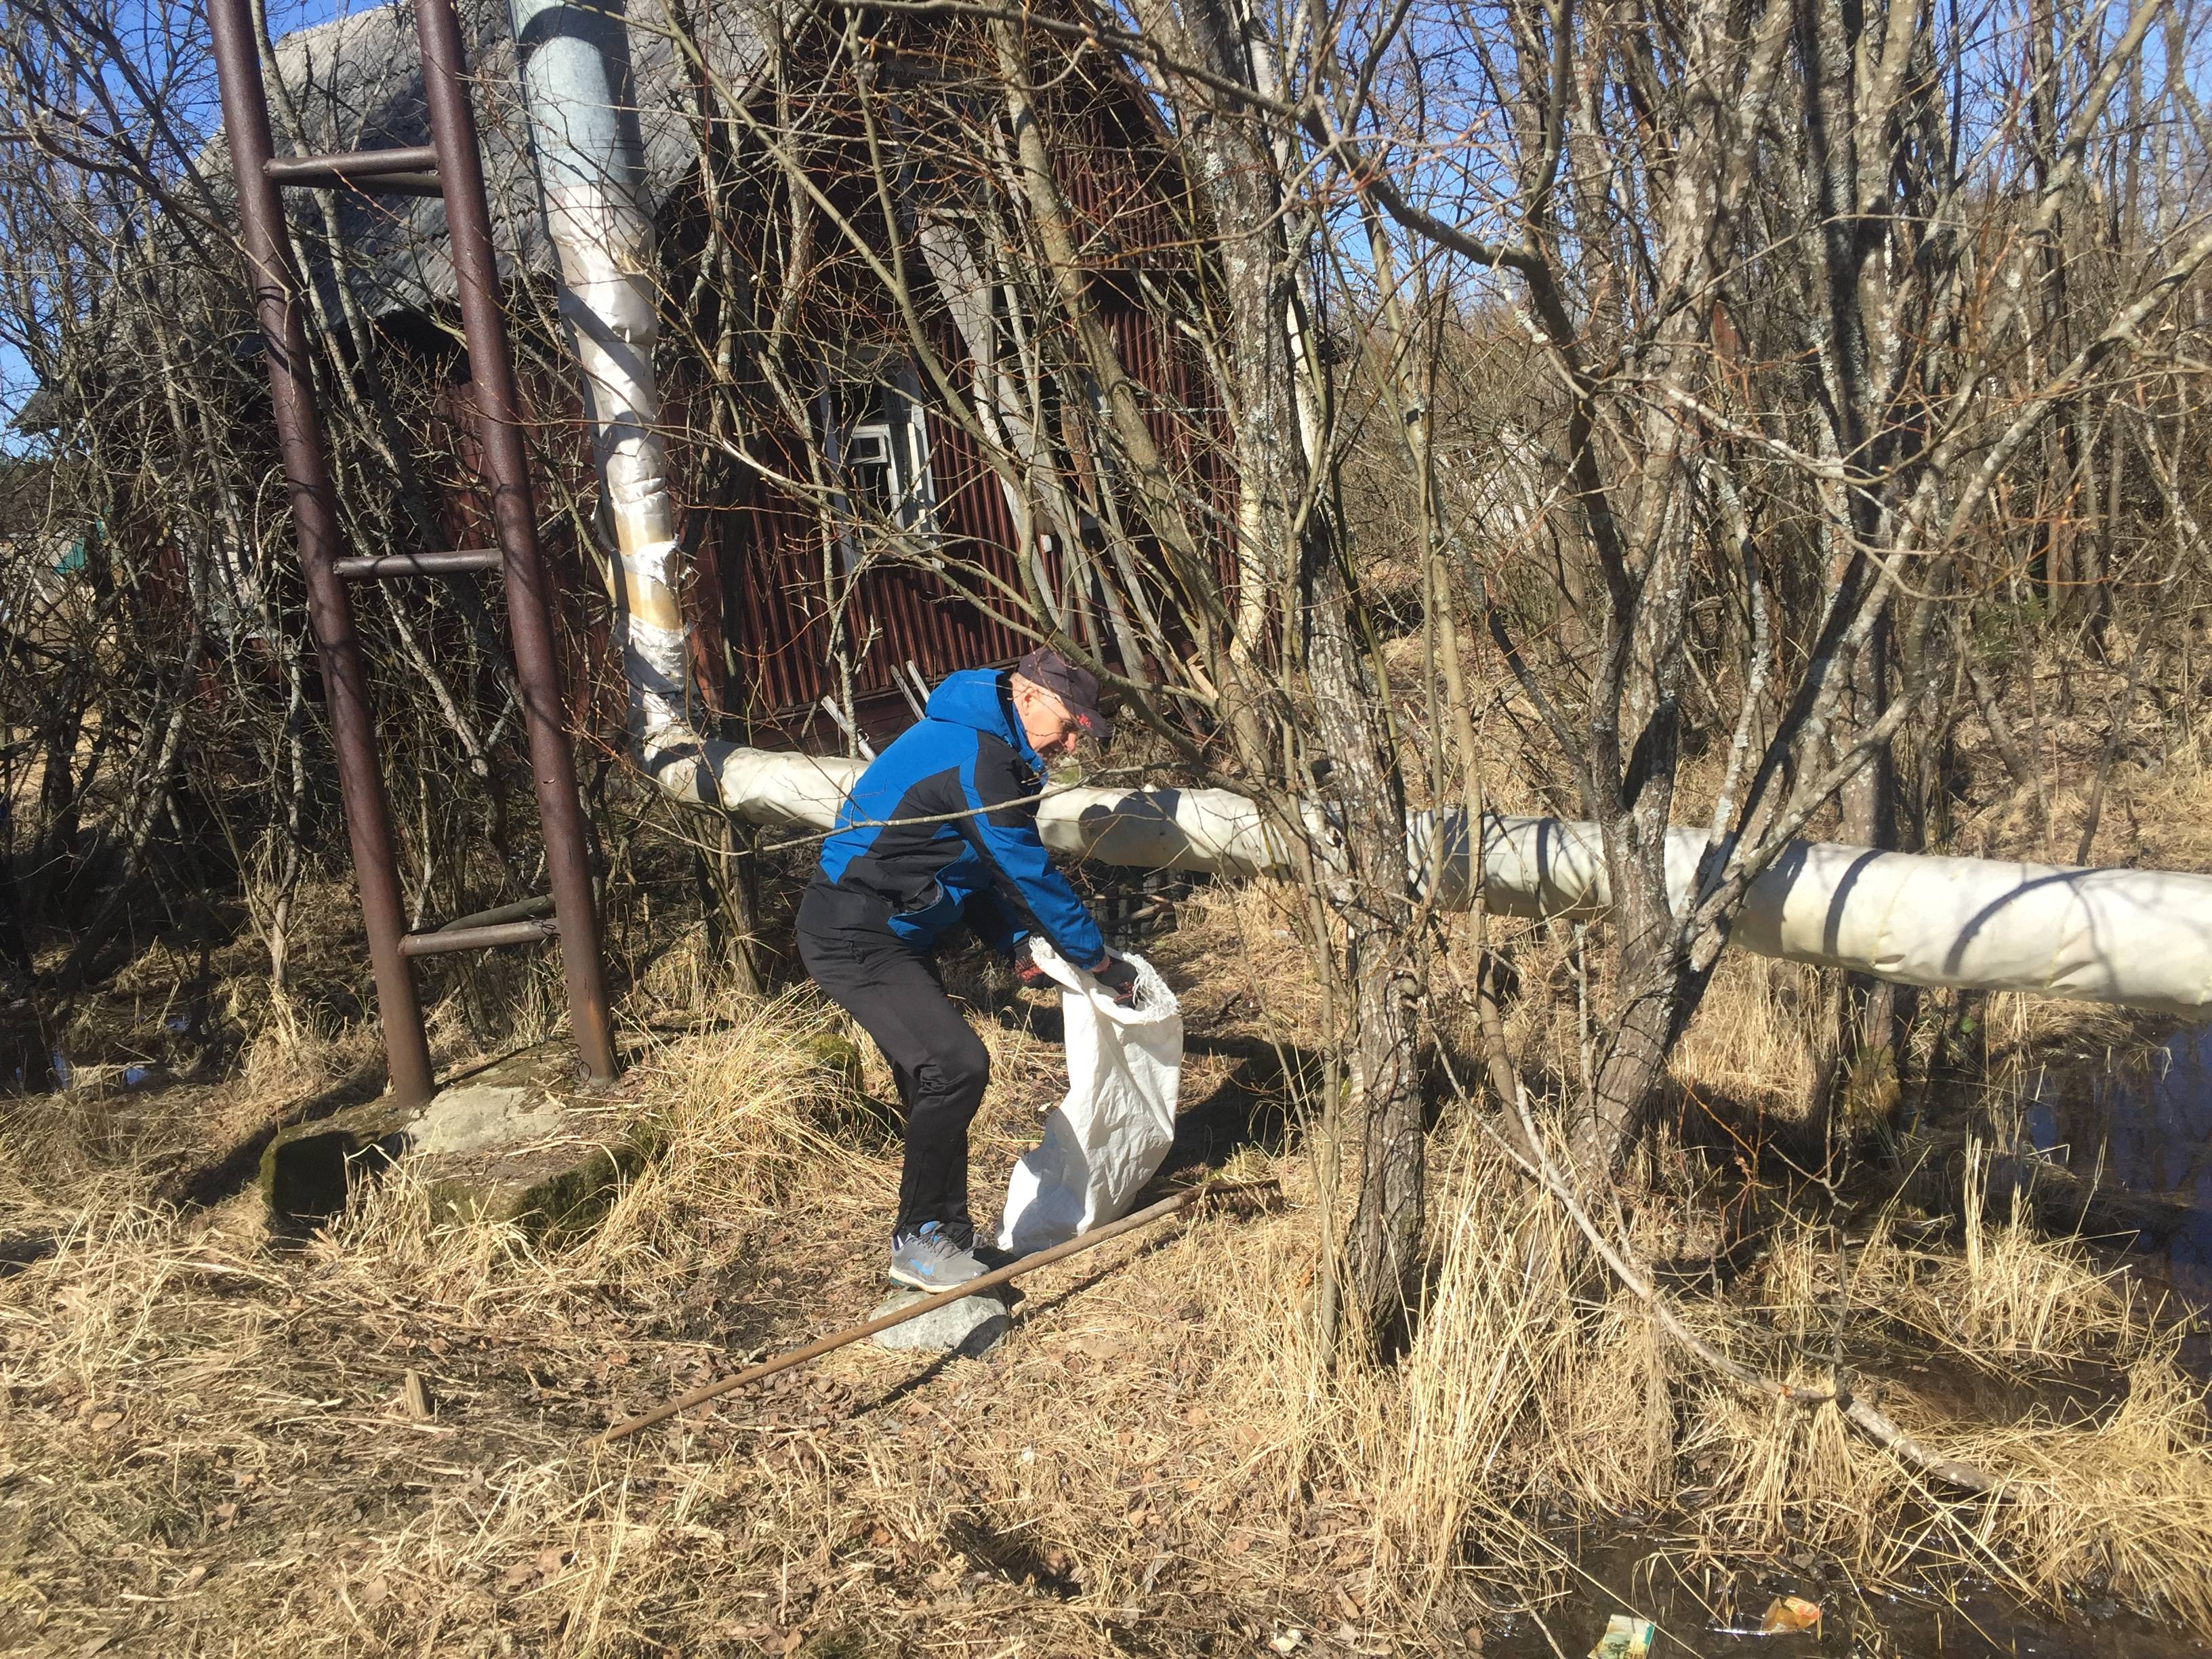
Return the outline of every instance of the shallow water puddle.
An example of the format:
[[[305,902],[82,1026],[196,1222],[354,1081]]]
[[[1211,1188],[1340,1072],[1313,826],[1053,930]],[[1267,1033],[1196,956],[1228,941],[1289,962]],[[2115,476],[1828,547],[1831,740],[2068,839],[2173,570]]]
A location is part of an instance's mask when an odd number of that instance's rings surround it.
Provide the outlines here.
[[[2212,1653],[2212,1644],[2148,1620],[2109,1601],[2092,1601],[2065,1618],[2020,1606],[1993,1589],[1972,1583],[1955,1587],[1942,1599],[1855,1592],[1848,1583],[1764,1569],[1729,1575],[1707,1564],[1679,1578],[1667,1563],[1676,1556],[1660,1540],[1621,1539],[1579,1552],[1577,1581],[1562,1598],[1529,1611],[1494,1620],[1482,1633],[1483,1659],[1582,1659],[1618,1613],[1650,1620],[1657,1626],[1650,1659],[1758,1654],[1771,1659],[1838,1655],[1863,1659],[1990,1659],[1996,1656],[2039,1656],[2042,1659],[2182,1659]],[[1819,1632],[1758,1634],[1761,1610],[1784,1594],[1819,1602],[1825,1614]]]
[[[2212,1027],[2189,1027],[2142,1046],[2041,1066],[2027,1079],[2021,1103],[2021,1133],[2039,1155],[2083,1178],[2157,1204],[2149,1221],[2156,1237],[2138,1237],[2141,1262],[2196,1310],[2212,1309]]]
[[[2056,1608],[2025,1607],[1997,1586],[1952,1580],[1936,1595],[1864,1593],[1808,1559],[1802,1575],[1759,1565],[1730,1574],[1685,1540],[1631,1534],[1606,1540],[1558,1541],[1574,1559],[1575,1580],[1559,1600],[1490,1621],[1479,1650],[1488,1659],[1583,1659],[1616,1614],[1631,1613],[1657,1626],[1650,1659],[1687,1655],[1851,1656],[1851,1659],[1995,1659],[1996,1656],[2041,1656],[2047,1659],[2175,1659],[2212,1653],[2212,1644],[2098,1597]],[[2133,1229],[2110,1231],[2130,1272],[2156,1290],[2169,1290],[2199,1315],[2212,1315],[2212,1027],[2148,1028],[2139,1042],[2045,1063],[2018,1079],[2016,1147],[2127,1203],[2108,1206],[2136,1220]],[[1820,1631],[1760,1635],[1761,1613],[1774,1596],[1795,1595],[1821,1605],[1825,1616]],[[2057,1415],[2080,1406],[2051,1392],[2076,1386],[2066,1377],[2039,1379],[2036,1404]],[[2185,1358],[2203,1373],[2212,1373],[2212,1345],[2200,1336],[2185,1345]],[[2026,1411],[2023,1401],[1998,1401],[1972,1414],[2001,1418]],[[1990,1219],[2002,1219],[2002,1187],[1993,1176]],[[2080,1382],[2085,1395],[2095,1395],[2094,1376]],[[1672,1563],[1700,1563],[1678,1576]],[[1993,1381],[1963,1376],[1961,1387]]]

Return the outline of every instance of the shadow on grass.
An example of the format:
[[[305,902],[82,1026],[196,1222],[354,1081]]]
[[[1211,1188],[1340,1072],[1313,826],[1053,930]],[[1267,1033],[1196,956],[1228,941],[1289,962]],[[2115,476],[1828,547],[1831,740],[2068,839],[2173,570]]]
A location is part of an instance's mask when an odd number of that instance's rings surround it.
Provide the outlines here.
[[[240,1192],[255,1178],[264,1153],[278,1132],[295,1123],[315,1121],[377,1097],[385,1086],[386,1073],[381,1057],[362,1065],[337,1084],[297,1103],[211,1158],[188,1165],[166,1177],[155,1192],[156,1201],[181,1207],[204,1207],[222,1201]]]

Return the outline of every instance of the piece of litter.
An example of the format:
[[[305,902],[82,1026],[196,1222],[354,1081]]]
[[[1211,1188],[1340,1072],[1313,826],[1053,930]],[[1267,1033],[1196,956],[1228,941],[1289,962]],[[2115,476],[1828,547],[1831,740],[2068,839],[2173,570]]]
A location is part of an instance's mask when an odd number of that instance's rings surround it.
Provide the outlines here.
[[[1622,1613],[1610,1616],[1607,1628],[1590,1653],[1588,1659],[1647,1659],[1656,1631],[1653,1622]]]
[[[1820,1606],[1798,1596],[1777,1596],[1771,1601],[1762,1619],[1759,1632],[1763,1635],[1796,1632],[1810,1630],[1819,1636],[1823,1613]]]
[[[1304,1644],[1307,1637],[1303,1630],[1294,1627],[1286,1627],[1268,1638],[1268,1646],[1278,1654],[1288,1655],[1296,1651]]]

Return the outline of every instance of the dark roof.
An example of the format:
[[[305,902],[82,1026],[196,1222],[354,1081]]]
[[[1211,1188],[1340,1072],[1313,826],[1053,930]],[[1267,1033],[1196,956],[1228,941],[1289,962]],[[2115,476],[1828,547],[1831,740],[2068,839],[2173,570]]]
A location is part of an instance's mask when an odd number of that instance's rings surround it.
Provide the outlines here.
[[[296,105],[305,142],[298,143],[272,84],[272,125],[278,155],[425,145],[429,133],[412,8],[390,3],[288,34],[275,46],[276,69]],[[515,53],[505,0],[457,0],[471,73],[501,273],[551,269],[516,76]],[[371,314],[427,308],[455,295],[442,202],[434,198],[370,195],[337,191],[339,236],[349,284]],[[629,27],[640,118],[654,207],[696,164],[691,71],[670,42],[657,0],[634,0]],[[703,8],[717,36],[708,51],[726,85],[749,80],[764,30],[751,6],[718,2]],[[203,163],[227,198],[229,162],[219,138]],[[319,227],[313,210],[295,193],[291,217],[313,246]],[[331,275],[325,264],[314,276],[325,283]]]
[[[270,120],[276,153],[282,155],[421,146],[430,139],[412,4],[394,0],[286,34],[274,46]],[[288,222],[308,258],[310,279],[335,309],[336,261],[364,311],[375,319],[434,311],[457,295],[441,199],[337,190],[336,254],[308,192],[287,191]],[[507,0],[454,0],[465,38],[501,275],[550,273],[553,267],[530,155]],[[651,204],[655,212],[696,167],[694,72],[672,43],[659,0],[629,0],[629,33]],[[708,0],[693,27],[723,94],[754,82],[761,42],[772,37],[763,7],[781,0]],[[218,130],[175,186],[221,222],[235,216],[228,146]],[[246,296],[226,264],[216,304],[228,315],[211,318],[208,335],[241,352],[259,349],[245,309]],[[27,433],[55,429],[67,418],[72,402],[40,386],[7,424]],[[164,293],[205,276],[205,259],[197,257],[156,258],[147,279]],[[106,358],[95,371],[103,386],[132,384],[142,364],[127,352]],[[210,300],[204,290],[196,300],[173,295],[184,313]],[[157,225],[155,240],[186,234]]]

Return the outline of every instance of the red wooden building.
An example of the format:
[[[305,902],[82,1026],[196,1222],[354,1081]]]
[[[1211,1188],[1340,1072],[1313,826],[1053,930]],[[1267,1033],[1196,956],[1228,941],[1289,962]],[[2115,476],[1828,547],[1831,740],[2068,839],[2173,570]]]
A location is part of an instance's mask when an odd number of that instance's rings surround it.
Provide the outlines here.
[[[925,683],[958,667],[1011,661],[1027,644],[1004,594],[1026,592],[1133,672],[1145,666],[1086,573],[1115,533],[1112,490],[1069,374],[1053,372],[1066,324],[1024,260],[1003,154],[1005,105],[984,38],[935,22],[763,41],[753,17],[686,53],[632,11],[636,101],[659,230],[665,295],[660,374],[690,577],[685,596],[700,723],[761,743],[823,740],[830,702],[878,733],[905,724]],[[1095,307],[1146,396],[1156,441],[1185,465],[1200,519],[1224,522],[1219,428],[1196,344],[1167,319],[1204,289],[1203,230],[1155,111],[1122,64],[1094,51],[1040,67],[1038,105]],[[339,256],[310,258],[312,278],[331,296],[343,280],[392,349],[442,364],[443,520],[455,542],[471,545],[467,457],[453,447],[469,386],[437,320],[453,296],[438,204],[346,198],[339,204]],[[276,61],[309,118],[304,143],[322,150],[421,143],[426,126],[410,25],[389,6],[286,37]],[[550,266],[500,4],[463,4],[484,91],[479,111],[503,256],[547,313]],[[988,462],[982,409],[1010,364],[1037,434],[1030,451],[1070,509],[1024,546],[1008,486]],[[541,402],[549,471],[541,504],[591,497],[593,473],[564,351],[522,329],[526,374]],[[547,550],[577,594],[570,611],[589,680],[610,695],[602,607],[582,600],[598,580],[556,524]],[[943,288],[953,243],[984,279],[962,315]],[[1114,556],[1146,583],[1150,550],[1124,535]],[[914,307],[899,306],[881,272],[895,262],[905,273]]]

